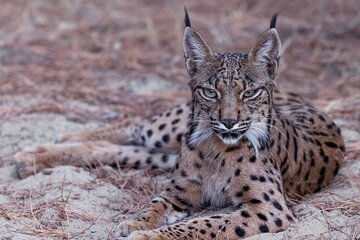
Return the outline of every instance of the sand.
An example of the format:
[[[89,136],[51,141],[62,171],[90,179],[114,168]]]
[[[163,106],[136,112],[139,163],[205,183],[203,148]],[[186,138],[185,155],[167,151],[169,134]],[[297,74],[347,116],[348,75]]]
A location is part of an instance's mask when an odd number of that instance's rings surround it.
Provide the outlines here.
[[[121,219],[128,217],[144,203],[161,190],[168,178],[168,174],[149,174],[139,170],[120,170],[105,166],[95,169],[80,168],[69,166],[62,166],[45,170],[33,176],[21,180],[17,177],[13,160],[13,154],[26,146],[49,142],[53,142],[60,133],[84,129],[93,129],[100,126],[107,126],[102,121],[92,121],[79,123],[64,115],[44,112],[23,114],[2,122],[0,128],[1,138],[0,143],[1,147],[2,165],[0,169],[0,239],[112,239],[111,231]],[[360,187],[359,183],[360,169],[359,154],[353,154],[353,159],[348,159],[331,185],[319,193],[306,197],[293,208],[299,219],[299,223],[283,232],[275,234],[264,234],[247,238],[252,240],[263,239],[360,239]],[[2,96],[9,104],[26,106],[35,103],[37,98]],[[353,143],[360,140],[360,132],[345,128],[343,131],[346,141]],[[341,119],[336,119],[338,123],[346,126],[348,121]]]

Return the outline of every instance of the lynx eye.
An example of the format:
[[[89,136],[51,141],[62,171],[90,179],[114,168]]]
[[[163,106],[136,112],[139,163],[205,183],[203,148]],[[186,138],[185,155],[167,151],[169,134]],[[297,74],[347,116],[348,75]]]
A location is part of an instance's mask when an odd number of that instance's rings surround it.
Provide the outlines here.
[[[204,96],[204,97],[208,98],[213,99],[217,97],[217,94],[215,90],[204,88],[202,91],[202,92]]]
[[[243,93],[242,98],[254,98],[258,96],[260,94],[261,90],[262,89],[256,89],[254,90],[249,90]]]

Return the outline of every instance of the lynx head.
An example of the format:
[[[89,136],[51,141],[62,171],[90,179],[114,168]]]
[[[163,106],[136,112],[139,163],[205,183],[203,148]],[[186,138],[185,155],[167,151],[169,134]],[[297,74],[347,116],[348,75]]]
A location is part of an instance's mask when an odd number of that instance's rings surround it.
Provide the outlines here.
[[[266,140],[268,133],[268,122],[272,101],[274,81],[278,67],[281,43],[275,27],[277,15],[273,16],[268,30],[262,33],[249,53],[214,53],[197,30],[191,27],[189,18],[185,9],[185,26],[183,43],[186,67],[190,77],[189,84],[192,90],[192,112],[189,122],[189,140],[191,144],[196,144],[213,137],[219,138],[226,145],[237,145],[242,138],[247,138],[258,152],[261,140]]]

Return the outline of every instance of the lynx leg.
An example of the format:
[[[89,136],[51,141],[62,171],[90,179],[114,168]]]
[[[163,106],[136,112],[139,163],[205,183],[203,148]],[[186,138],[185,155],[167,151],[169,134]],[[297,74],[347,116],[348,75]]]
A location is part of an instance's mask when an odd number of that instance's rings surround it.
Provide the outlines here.
[[[257,234],[271,232],[278,232],[287,228],[297,220],[292,217],[291,211],[279,212],[276,208],[272,215],[265,211],[266,207],[262,206],[253,207],[251,206],[244,206],[231,213],[225,214],[219,214],[206,217],[195,218],[186,222],[177,223],[167,226],[163,226],[157,229],[144,231],[135,231],[127,238],[130,240],[167,240],[180,239],[184,240],[201,239],[207,240],[218,239],[242,239]]]
[[[126,145],[140,145],[145,146],[149,149],[156,149],[156,151],[166,152],[167,153],[176,151],[179,149],[182,137],[186,130],[186,124],[189,111],[189,104],[183,104],[156,115],[148,119],[142,119],[138,118],[134,119],[125,119],[120,123],[111,127],[88,131],[84,131],[64,134],[59,138],[58,143],[71,142],[102,141],[106,141],[117,144]]]
[[[72,132],[63,134],[58,138],[57,143],[74,142],[102,141],[106,141],[117,144],[130,144],[134,142],[135,133],[139,131],[140,126],[136,123],[140,122],[140,118],[135,118],[131,119],[125,119],[118,123],[112,126],[105,128],[101,128],[94,130],[89,130]]]
[[[116,164],[137,168],[152,169],[160,168],[169,169],[175,167],[176,155],[174,154],[154,153],[146,148],[139,146],[129,146],[117,145],[102,141],[97,141],[95,142],[72,143],[54,144],[45,144],[30,148],[25,148],[24,151],[20,152],[15,155],[15,159],[18,169],[18,173],[19,177],[23,178],[38,172],[45,168],[50,168],[61,165],[84,166],[109,165]]]

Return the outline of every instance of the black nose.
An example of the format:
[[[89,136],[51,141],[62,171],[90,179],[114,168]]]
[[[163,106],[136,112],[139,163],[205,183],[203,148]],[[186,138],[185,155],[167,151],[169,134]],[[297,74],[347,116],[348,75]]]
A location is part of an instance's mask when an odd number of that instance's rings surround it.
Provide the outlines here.
[[[231,129],[237,121],[238,120],[232,119],[223,119],[222,122],[228,129]]]

